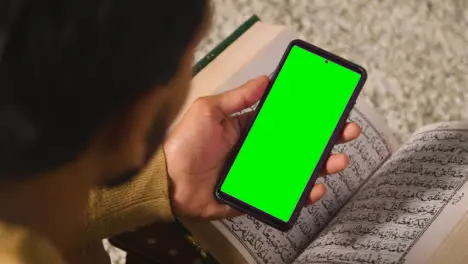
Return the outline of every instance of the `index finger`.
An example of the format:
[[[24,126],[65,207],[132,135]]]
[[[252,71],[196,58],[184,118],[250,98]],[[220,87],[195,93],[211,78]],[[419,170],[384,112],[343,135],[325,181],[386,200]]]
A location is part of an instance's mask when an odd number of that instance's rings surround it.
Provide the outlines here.
[[[361,132],[360,126],[357,123],[351,122],[345,125],[341,133],[340,138],[338,141],[338,144],[340,144],[348,142],[354,140],[359,137],[359,136]]]
[[[268,84],[269,80],[268,76],[261,76],[246,83],[240,87],[220,94],[212,97],[218,110],[220,110],[223,115],[223,118],[242,110],[250,107],[254,104],[260,99],[264,92]]]

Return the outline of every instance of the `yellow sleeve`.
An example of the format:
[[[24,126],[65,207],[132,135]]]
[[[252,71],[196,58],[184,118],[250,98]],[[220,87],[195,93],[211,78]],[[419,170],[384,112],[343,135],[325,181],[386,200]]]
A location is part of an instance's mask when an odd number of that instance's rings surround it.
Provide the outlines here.
[[[4,222],[0,222],[0,263],[19,264],[47,263],[50,264],[65,264],[64,260],[57,249],[48,238],[30,229],[26,229],[25,227]]]
[[[153,158],[145,169],[129,183],[121,187],[108,190],[101,189],[92,191],[89,198],[89,205],[86,211],[86,222],[84,236],[83,238],[87,241],[109,237],[156,221],[170,221],[174,220],[170,206],[167,169],[166,164],[165,155],[162,147],[160,147]]]

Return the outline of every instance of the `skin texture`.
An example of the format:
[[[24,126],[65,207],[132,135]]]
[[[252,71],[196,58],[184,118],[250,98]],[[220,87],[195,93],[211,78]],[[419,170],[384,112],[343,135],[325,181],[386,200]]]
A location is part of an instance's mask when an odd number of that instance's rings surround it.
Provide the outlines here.
[[[206,23],[189,46],[181,60],[178,71],[167,85],[156,87],[139,99],[122,114],[105,123],[92,139],[87,149],[73,161],[62,166],[20,182],[0,182],[0,220],[25,226],[44,235],[63,253],[72,248],[83,221],[82,217],[90,190],[107,182],[127,171],[144,166],[147,159],[147,135],[151,130],[155,120],[165,120],[166,124],[160,124],[160,129],[164,131],[174,119],[186,97],[192,76],[192,65],[195,49],[208,23]],[[211,219],[239,214],[227,206],[219,204],[213,198],[213,187],[218,178],[221,166],[229,151],[238,139],[240,132],[245,126],[248,116],[230,117],[231,114],[251,105],[260,98],[268,81],[267,77],[262,76],[230,92],[197,100],[164,143],[167,160],[173,212],[177,216]],[[344,154],[335,154],[328,159],[323,175],[343,170],[349,162]],[[356,124],[348,124],[343,131],[341,141],[348,141],[358,137],[360,130]],[[310,195],[310,202],[317,201],[326,191],[322,185],[316,185]],[[164,113],[166,118],[159,118]]]

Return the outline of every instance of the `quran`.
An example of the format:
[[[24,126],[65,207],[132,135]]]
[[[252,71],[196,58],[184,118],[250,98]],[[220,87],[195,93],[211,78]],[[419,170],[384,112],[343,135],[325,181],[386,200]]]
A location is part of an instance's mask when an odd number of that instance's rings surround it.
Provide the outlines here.
[[[334,152],[342,152],[350,155],[350,166],[342,172],[317,180],[327,186],[327,193],[321,200],[312,205],[303,208],[299,220],[290,231],[283,233],[258,221],[250,216],[242,216],[218,221],[206,222],[181,219],[182,224],[191,232],[195,240],[221,263],[333,263],[337,264],[352,263],[468,263],[468,194],[468,123],[445,123],[429,125],[418,130],[404,143],[399,144],[385,123],[384,118],[371,107],[364,98],[360,98],[349,118],[361,126],[362,134],[356,141],[335,146]],[[210,54],[197,65],[188,99],[182,113],[198,97],[223,92],[236,87],[261,74],[271,75],[277,65],[288,43],[299,36],[287,27],[265,24],[254,17],[248,21],[249,25],[244,24],[244,32],[236,36],[232,43],[223,46],[218,54]],[[244,111],[254,111],[254,107]]]

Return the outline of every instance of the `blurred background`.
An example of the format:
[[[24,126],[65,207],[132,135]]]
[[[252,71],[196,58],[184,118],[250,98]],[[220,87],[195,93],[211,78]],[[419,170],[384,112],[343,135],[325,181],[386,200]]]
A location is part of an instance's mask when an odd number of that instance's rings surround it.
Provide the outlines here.
[[[380,0],[213,0],[214,16],[212,28],[207,37],[200,46],[197,55],[197,60],[207,53],[254,13],[267,23],[286,25],[296,30],[310,42],[362,65],[368,70],[369,79],[362,93],[386,119],[387,123],[400,141],[405,140],[416,129],[425,124],[441,121],[468,119],[468,0],[394,0],[390,1]]]

